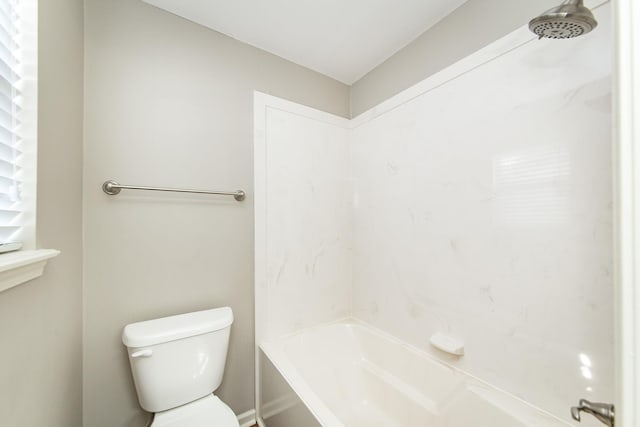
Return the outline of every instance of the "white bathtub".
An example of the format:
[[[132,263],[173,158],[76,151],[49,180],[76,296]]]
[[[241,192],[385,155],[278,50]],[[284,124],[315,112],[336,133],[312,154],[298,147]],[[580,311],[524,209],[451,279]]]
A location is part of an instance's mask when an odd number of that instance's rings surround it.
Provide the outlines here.
[[[571,425],[512,396],[451,367],[418,350],[361,323],[347,320],[327,325],[318,326],[284,338],[262,344],[261,349],[290,387],[323,427],[404,427],[413,426],[436,427],[510,427],[533,426],[567,426]],[[296,425],[294,421],[286,422],[286,412],[274,427]],[[269,423],[259,418],[263,426],[271,427]]]

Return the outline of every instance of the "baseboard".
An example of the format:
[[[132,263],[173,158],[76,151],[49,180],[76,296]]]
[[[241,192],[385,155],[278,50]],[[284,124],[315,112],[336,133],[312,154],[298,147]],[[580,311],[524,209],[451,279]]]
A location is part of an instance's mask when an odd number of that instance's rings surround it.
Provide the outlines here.
[[[256,413],[255,409],[251,409],[237,416],[240,427],[251,427],[255,425],[256,423]]]
[[[258,417],[257,416],[256,422],[257,420],[257,425],[260,427],[266,427],[266,425],[262,418]]]
[[[262,417],[268,419],[295,406],[300,402],[300,398],[293,393],[289,393],[285,395],[264,404],[262,408]]]

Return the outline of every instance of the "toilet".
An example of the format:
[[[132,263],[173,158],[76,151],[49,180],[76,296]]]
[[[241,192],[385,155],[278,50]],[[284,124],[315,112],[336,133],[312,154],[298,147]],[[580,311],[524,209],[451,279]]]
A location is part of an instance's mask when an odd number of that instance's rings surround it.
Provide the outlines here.
[[[127,349],[133,377],[139,402],[143,409],[154,414],[151,427],[239,427],[238,420],[232,410],[213,393],[219,386],[223,376],[233,315],[231,308],[223,307],[129,324],[123,329],[122,340]]]

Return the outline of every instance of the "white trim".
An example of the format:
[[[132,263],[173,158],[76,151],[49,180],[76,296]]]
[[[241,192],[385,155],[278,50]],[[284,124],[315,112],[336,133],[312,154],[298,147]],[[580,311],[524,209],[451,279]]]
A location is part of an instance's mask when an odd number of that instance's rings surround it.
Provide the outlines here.
[[[266,284],[266,195],[266,110],[268,101],[271,97],[259,92],[254,92],[254,329],[254,353],[255,375],[254,380],[256,415],[257,419],[261,418],[260,401],[261,403],[260,386],[261,382],[260,357],[259,345],[263,335],[263,320],[267,319],[266,305],[261,302],[266,301],[266,296],[263,291]]]
[[[614,4],[615,9],[616,47],[616,61],[614,109],[615,155],[615,231],[616,335],[616,425],[622,427],[635,427],[640,425],[640,349],[640,172],[640,89],[640,81],[637,76],[640,70],[640,5],[636,0],[617,0]]]
[[[36,250],[18,251],[0,255],[0,292],[29,281],[42,275],[48,260],[60,254],[59,250],[47,249]]]
[[[258,417],[256,420],[259,427],[267,427],[266,424],[262,418]]]
[[[339,127],[348,128],[350,127],[351,120],[346,118],[329,113],[291,101],[256,91],[254,93],[254,118],[262,121],[256,121],[256,131],[265,131],[266,110],[269,109],[283,111],[314,120]]]
[[[237,417],[240,427],[251,427],[255,425],[256,423],[256,413],[255,409],[251,409],[237,416]]]

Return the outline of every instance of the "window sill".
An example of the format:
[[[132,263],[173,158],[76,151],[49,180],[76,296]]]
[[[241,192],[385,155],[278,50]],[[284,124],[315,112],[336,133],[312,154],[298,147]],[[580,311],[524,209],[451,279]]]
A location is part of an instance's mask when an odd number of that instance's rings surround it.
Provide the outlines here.
[[[42,275],[48,260],[60,254],[60,251],[52,249],[42,249],[38,250],[25,250],[7,253],[0,255],[0,292],[1,292],[38,277]]]

